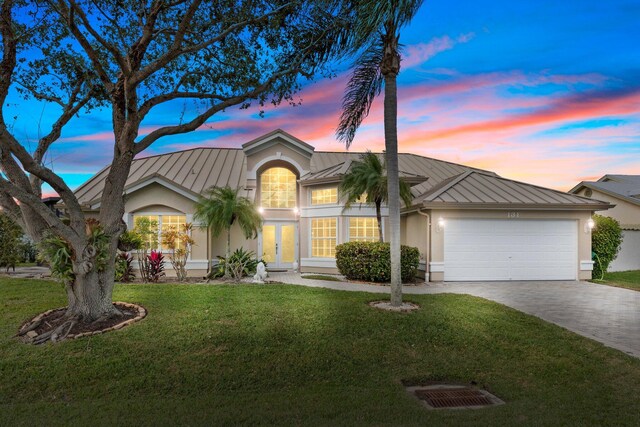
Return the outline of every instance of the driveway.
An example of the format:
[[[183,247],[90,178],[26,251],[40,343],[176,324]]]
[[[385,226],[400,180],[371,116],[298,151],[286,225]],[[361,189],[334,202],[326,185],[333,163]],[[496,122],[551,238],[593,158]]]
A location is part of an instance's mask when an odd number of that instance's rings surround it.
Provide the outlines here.
[[[640,358],[640,292],[590,283],[573,281],[533,282],[455,282],[439,284],[428,284],[416,286],[405,286],[403,290],[404,294],[420,294],[453,293],[468,294],[492,300],[558,325],[579,334],[636,357]],[[389,288],[385,286],[303,279],[299,274],[289,273],[275,273],[270,275],[271,280],[314,287],[321,287],[342,290],[359,291],[389,294]]]
[[[469,294],[495,301],[561,326],[586,337],[596,340],[608,346],[640,358],[640,292],[586,282],[519,282],[447,283],[430,287],[430,291]]]

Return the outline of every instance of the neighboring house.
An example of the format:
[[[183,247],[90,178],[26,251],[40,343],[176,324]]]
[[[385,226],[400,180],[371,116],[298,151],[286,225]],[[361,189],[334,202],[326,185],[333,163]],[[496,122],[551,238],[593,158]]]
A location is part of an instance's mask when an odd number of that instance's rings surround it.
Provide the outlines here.
[[[619,222],[623,231],[623,240],[620,251],[617,257],[609,266],[609,271],[615,271],[640,270],[640,175],[605,175],[597,181],[593,182],[582,181],[569,192],[579,195],[608,202],[616,206],[601,214],[615,219]]]
[[[158,234],[169,226],[193,221],[194,203],[203,190],[211,186],[229,186],[242,189],[241,194],[253,200],[260,208],[265,221],[258,239],[246,241],[237,227],[232,230],[232,246],[253,250],[268,262],[268,269],[291,269],[296,261],[303,272],[336,272],[335,246],[344,242],[358,240],[377,240],[375,207],[359,204],[345,210],[337,192],[338,183],[361,153],[346,152],[318,152],[310,145],[281,130],[277,130],[242,145],[241,149],[217,148],[198,148],[134,160],[125,189],[125,220],[131,228],[137,216],[151,216],[159,222]],[[412,154],[399,154],[400,175],[411,184],[414,203],[402,210],[402,243],[420,248],[421,270],[430,281],[489,280],[573,280],[590,278],[592,269],[589,221],[593,211],[610,208],[608,203],[502,178],[494,173]],[[196,228],[192,234],[196,242],[188,266],[193,276],[205,273],[209,259],[225,253],[225,236],[207,238],[205,229]],[[89,214],[99,212],[101,192],[108,169],[103,169],[76,190],[76,195]],[[388,210],[383,207],[383,232],[388,242],[387,222]]]

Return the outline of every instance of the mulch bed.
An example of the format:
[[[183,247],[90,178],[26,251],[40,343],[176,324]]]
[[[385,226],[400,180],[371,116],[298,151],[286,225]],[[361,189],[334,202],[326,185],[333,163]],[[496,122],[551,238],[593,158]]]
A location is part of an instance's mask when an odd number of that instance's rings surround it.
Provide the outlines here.
[[[114,304],[123,314],[123,316],[108,318],[91,323],[76,323],[66,337],[66,339],[74,339],[92,335],[96,335],[120,329],[140,320],[146,316],[147,312],[145,308],[140,305],[122,302],[114,302]],[[39,326],[25,334],[22,338],[24,342],[31,343],[40,335],[55,329],[67,320],[64,316],[66,311],[66,307],[46,311],[26,322],[21,326],[20,331],[26,330],[29,326],[37,322],[41,322]]]

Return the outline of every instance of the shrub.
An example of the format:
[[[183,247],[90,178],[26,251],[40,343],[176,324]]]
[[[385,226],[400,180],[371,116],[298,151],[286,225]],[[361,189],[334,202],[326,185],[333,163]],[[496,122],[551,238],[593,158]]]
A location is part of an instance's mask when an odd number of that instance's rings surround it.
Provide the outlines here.
[[[372,242],[348,242],[336,246],[336,264],[341,274],[351,280],[359,280],[377,282],[389,282],[391,274],[390,249],[390,243]],[[401,248],[401,277],[403,282],[407,282],[413,280],[417,272],[419,261],[419,252],[418,248],[403,245]]]
[[[594,215],[593,217],[595,224],[592,234],[592,248],[594,261],[593,278],[601,280],[606,272],[610,264],[616,257],[620,249],[620,245],[622,242],[622,231],[618,221],[612,218],[606,217],[599,215]]]
[[[195,244],[195,240],[191,237],[192,229],[193,228],[191,223],[186,223],[180,228],[172,225],[167,231],[163,232],[163,248],[170,249],[169,259],[179,281],[185,281],[187,278],[187,272],[186,265],[190,255],[192,246]]]
[[[148,256],[147,254],[146,272],[145,276],[147,277],[148,281],[156,283],[160,280],[161,277],[165,276],[164,267],[164,258],[163,254],[159,251],[152,250]]]
[[[49,264],[53,276],[61,280],[66,284],[74,283],[75,277],[72,264],[72,251],[68,243],[63,239],[52,234],[48,234],[42,240],[39,245],[39,256]],[[109,240],[99,222],[95,220],[86,220],[86,230],[89,237],[89,243],[95,252],[95,255],[91,259],[96,271],[100,272],[104,271],[108,263],[108,248]]]
[[[0,213],[0,267],[6,267],[7,271],[11,268],[15,269],[16,263],[20,262],[22,257],[21,239],[23,234],[21,228],[8,216]]]
[[[241,247],[233,252],[229,258],[229,267],[231,278],[237,281],[243,277],[255,275],[258,263],[262,262],[267,265],[265,261],[257,259],[255,253],[252,251],[247,251]],[[219,262],[207,276],[208,279],[213,279],[223,277],[225,273],[225,267],[228,261],[223,257],[218,257]]]
[[[21,253],[20,255],[22,258],[22,262],[31,263],[36,262],[38,253],[36,244],[27,236],[25,234],[22,238],[20,249]]]
[[[126,252],[121,252],[116,256],[115,273],[115,280],[121,282],[130,282],[134,280],[135,276],[132,264],[133,260],[133,256]]]
[[[126,230],[119,238],[118,245],[118,249],[122,251],[127,252],[140,249],[144,243],[142,236],[136,232],[131,230]]]

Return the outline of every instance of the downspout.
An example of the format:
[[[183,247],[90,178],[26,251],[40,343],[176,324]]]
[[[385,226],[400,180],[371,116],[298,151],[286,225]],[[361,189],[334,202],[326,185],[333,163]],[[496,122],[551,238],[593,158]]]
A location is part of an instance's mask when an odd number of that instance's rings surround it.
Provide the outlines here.
[[[427,255],[425,259],[425,281],[427,282],[429,281],[430,271],[431,248],[431,227],[430,214],[421,211],[418,206],[417,212],[421,215],[427,218]]]

